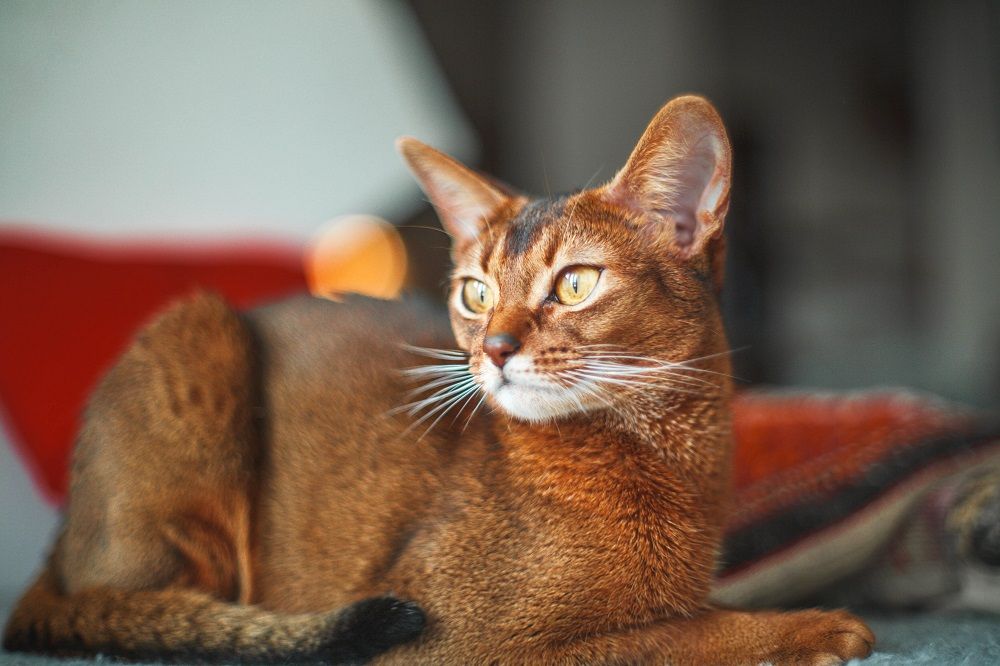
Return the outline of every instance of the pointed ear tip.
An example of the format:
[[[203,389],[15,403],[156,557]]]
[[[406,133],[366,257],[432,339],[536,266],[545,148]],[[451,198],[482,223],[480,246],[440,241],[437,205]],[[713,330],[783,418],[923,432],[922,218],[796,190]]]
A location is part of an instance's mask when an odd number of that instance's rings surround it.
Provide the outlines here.
[[[423,145],[421,142],[410,136],[405,135],[398,137],[395,141],[395,147],[398,152],[406,158],[411,158],[416,150]]]
[[[690,119],[705,121],[720,128],[724,126],[720,115],[714,104],[707,97],[697,94],[685,94],[673,98],[663,105],[657,115],[662,118],[676,117],[680,116]]]
[[[701,95],[693,94],[687,94],[675,97],[665,104],[657,115],[659,119],[666,120],[673,118],[680,120],[682,126],[690,127],[699,125],[710,129],[712,133],[722,138],[728,146],[728,138],[725,125],[718,111],[709,99]]]

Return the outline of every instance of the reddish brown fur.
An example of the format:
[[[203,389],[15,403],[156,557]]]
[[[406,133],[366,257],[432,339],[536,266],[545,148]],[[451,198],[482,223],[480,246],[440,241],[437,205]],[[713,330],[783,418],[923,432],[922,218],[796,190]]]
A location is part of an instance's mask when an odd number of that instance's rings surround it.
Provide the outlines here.
[[[588,344],[606,341],[665,360],[699,359],[715,380],[690,392],[617,386],[611,408],[593,407],[540,423],[471,411],[447,418],[420,440],[408,417],[386,414],[406,400],[396,371],[416,361],[398,342],[447,348],[450,337],[441,321],[417,303],[391,304],[353,298],[346,306],[302,298],[255,311],[240,321],[215,299],[202,296],[176,307],[143,333],[95,395],[77,451],[68,522],[44,576],[22,601],[8,629],[8,638],[41,621],[57,636],[42,648],[70,644],[85,651],[115,640],[142,641],[127,627],[110,638],[106,620],[85,613],[81,598],[104,597],[107,604],[136,603],[136,595],[174,595],[159,600],[181,617],[193,602],[184,593],[219,600],[193,621],[211,638],[214,611],[225,625],[242,611],[255,626],[311,617],[387,591],[419,603],[431,622],[420,639],[379,656],[379,663],[834,663],[869,653],[874,637],[860,621],[843,612],[749,613],[711,608],[706,602],[725,510],[730,459],[728,359],[715,293],[721,276],[721,227],[728,201],[728,141],[711,177],[724,191],[697,215],[697,227],[684,229],[644,175],[666,148],[674,162],[684,159],[704,131],[727,141],[717,114],[699,98],[679,98],[658,113],[624,171],[606,186],[568,197],[529,226],[521,226],[528,202],[411,139],[401,147],[456,239],[451,325],[475,375],[491,362],[481,352],[484,335],[501,332],[516,336],[536,375],[554,378],[580,365]],[[602,265],[602,296],[577,311],[537,297],[538,277],[556,273],[566,261]],[[454,301],[466,275],[489,280],[500,296],[485,318],[464,316]],[[462,227],[449,185],[457,180],[480,228]],[[289,630],[287,643],[306,639]]]

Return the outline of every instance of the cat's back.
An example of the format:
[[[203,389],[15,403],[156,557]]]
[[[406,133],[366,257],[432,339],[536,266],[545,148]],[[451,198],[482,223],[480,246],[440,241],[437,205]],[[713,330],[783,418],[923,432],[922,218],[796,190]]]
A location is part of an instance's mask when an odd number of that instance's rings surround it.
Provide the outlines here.
[[[256,343],[260,392],[257,406],[258,430],[265,453],[260,468],[257,537],[258,562],[255,600],[269,607],[304,611],[330,607],[364,591],[378,569],[390,565],[397,534],[403,534],[428,508],[441,483],[440,471],[454,441],[443,427],[418,443],[422,430],[408,430],[414,419],[396,411],[412,388],[402,371],[426,360],[406,350],[405,345],[453,347],[445,313],[421,298],[390,302],[352,296],[341,303],[301,296],[247,312],[245,317]]]
[[[396,302],[349,295],[341,303],[303,295],[276,302],[247,312],[244,316],[256,341],[257,361],[262,379],[269,384],[273,398],[284,398],[293,393],[298,400],[313,391],[354,399],[360,389],[366,400],[379,399],[383,396],[376,389],[400,385],[401,370],[420,362],[404,345],[449,347],[454,345],[445,311],[425,298],[412,297]]]

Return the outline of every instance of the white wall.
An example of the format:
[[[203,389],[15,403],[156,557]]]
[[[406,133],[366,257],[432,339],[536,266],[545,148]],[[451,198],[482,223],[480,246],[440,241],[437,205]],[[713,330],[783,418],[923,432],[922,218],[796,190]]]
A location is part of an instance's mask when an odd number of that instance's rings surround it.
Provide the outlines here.
[[[305,238],[324,220],[346,212],[370,212],[394,218],[411,212],[420,200],[392,145],[397,136],[408,133],[469,159],[475,153],[473,136],[457,109],[410,14],[401,3],[358,0],[274,2],[162,0],[88,2],[17,0],[0,4],[0,220],[49,221],[63,227],[113,234],[256,233]]]

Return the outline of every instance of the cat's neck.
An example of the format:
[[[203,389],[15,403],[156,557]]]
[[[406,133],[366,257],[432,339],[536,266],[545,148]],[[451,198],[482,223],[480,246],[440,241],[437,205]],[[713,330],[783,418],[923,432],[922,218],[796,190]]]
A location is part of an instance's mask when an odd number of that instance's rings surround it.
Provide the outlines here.
[[[718,485],[727,475],[731,440],[728,403],[729,387],[722,387],[709,395],[658,397],[634,401],[625,409],[606,409],[566,419],[540,423],[529,423],[512,419],[498,421],[495,431],[513,471],[524,484],[555,499],[604,503],[607,497],[625,493],[630,495],[679,491],[713,495],[725,492]]]
[[[662,410],[644,424],[605,413],[544,424],[529,424],[515,421],[499,424],[498,435],[507,488],[525,516],[544,527],[545,539],[561,541],[567,552],[590,548],[595,537],[601,542],[602,562],[616,573],[623,589],[633,585],[643,589],[646,609],[668,608],[672,612],[692,613],[695,607],[678,600],[704,598],[710,583],[728,495],[730,447],[728,409],[722,394],[710,398],[684,399],[676,410]],[[607,613],[609,621],[635,622],[635,608],[630,603],[617,610],[611,606],[618,597],[609,595]]]

